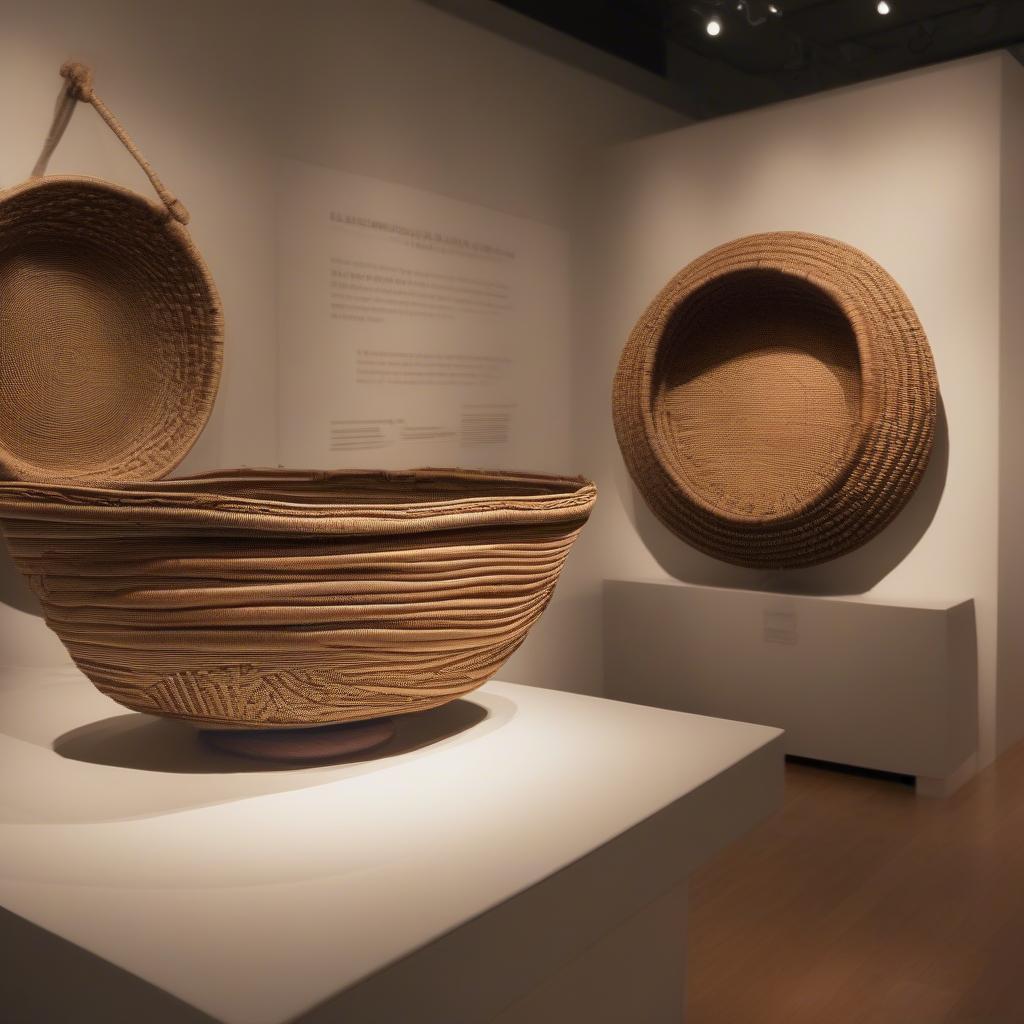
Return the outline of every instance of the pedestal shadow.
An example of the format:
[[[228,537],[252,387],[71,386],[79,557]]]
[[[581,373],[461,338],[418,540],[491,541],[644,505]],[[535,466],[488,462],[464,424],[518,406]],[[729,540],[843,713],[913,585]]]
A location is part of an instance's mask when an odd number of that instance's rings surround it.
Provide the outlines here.
[[[384,760],[425,748],[453,738],[484,721],[488,716],[487,709],[472,701],[458,700],[441,707],[415,714],[396,716],[396,735],[385,744],[368,751],[334,759],[299,763],[287,763],[256,759],[215,750],[203,742],[199,730],[186,723],[129,712],[104,719],[66,732],[53,741],[53,749],[60,756],[71,760],[117,768],[176,774],[221,774],[287,772],[343,764],[357,764]]]

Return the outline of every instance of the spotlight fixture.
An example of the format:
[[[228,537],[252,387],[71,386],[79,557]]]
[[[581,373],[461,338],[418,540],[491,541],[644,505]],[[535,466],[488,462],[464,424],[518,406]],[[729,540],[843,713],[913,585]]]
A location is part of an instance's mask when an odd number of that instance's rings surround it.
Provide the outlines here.
[[[782,15],[782,10],[777,3],[766,0],[704,0],[703,4],[695,4],[691,9],[702,18],[705,31],[710,37],[716,37],[722,34],[727,20],[733,18],[731,8],[734,3],[737,15],[743,15],[747,25],[756,28],[766,23],[769,17]],[[725,15],[713,14],[708,11],[709,7],[726,11]]]
[[[891,7],[887,0],[879,0],[876,6],[877,13],[880,15],[888,15],[891,11]]]

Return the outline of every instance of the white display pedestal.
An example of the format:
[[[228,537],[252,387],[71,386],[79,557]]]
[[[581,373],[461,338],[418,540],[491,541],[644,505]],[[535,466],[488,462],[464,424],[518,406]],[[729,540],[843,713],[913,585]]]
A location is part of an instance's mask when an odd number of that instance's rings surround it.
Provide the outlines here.
[[[254,1024],[399,1022],[541,1024],[567,1021],[676,1023],[682,1018],[686,880],[691,870],[780,805],[783,745],[777,730],[496,682],[452,706],[402,720],[394,747],[345,765],[280,770],[203,749],[189,727],[129,713],[99,694],[76,671],[6,671],[0,675],[0,883],[3,1019]]]
[[[972,600],[908,604],[691,586],[673,582],[616,580],[605,582],[605,624],[606,692],[610,697],[696,713],[783,727],[787,754],[914,776],[919,795],[947,796],[976,773],[978,744],[977,644]]]

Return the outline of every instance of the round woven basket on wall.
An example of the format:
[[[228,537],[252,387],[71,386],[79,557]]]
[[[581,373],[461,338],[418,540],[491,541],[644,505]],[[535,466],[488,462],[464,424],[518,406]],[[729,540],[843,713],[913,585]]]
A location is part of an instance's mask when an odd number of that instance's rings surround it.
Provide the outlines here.
[[[906,504],[921,478],[931,452],[937,404],[937,381],[928,342],[908,298],[885,270],[859,250],[829,238],[797,232],[777,232],[741,238],[711,250],[675,275],[642,315],[626,345],[614,380],[613,415],[619,446],[636,485],[658,519],[691,545],[724,561],[757,568],[786,568],[819,564],[856,548],[881,531]]]
[[[143,480],[163,477],[185,456],[205,426],[215,399],[221,368],[222,315],[215,286],[185,227],[190,217],[181,203],[170,194],[95,92],[88,68],[68,63],[60,71],[66,82],[44,150],[30,180],[0,193],[0,478],[31,480]],[[161,202],[152,202],[120,186],[90,178],[42,175],[78,101],[91,103],[149,175]]]

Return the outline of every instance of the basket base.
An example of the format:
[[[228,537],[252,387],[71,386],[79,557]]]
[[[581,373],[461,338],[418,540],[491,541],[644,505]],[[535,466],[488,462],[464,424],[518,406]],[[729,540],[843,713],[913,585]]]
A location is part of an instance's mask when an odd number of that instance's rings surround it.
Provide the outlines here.
[[[204,742],[221,751],[252,758],[281,762],[318,762],[336,760],[373,749],[387,743],[395,734],[395,723],[390,717],[365,721],[296,729],[234,730],[201,730],[201,736]]]

